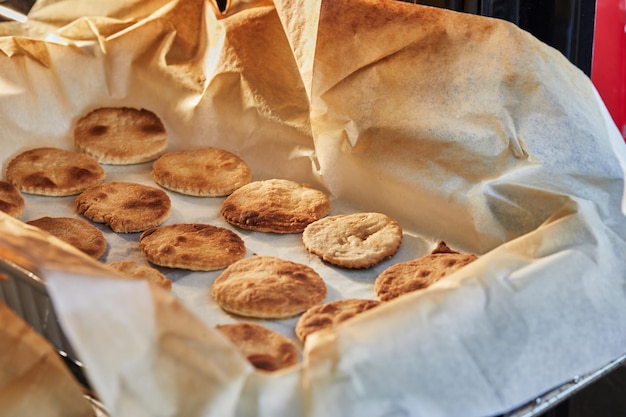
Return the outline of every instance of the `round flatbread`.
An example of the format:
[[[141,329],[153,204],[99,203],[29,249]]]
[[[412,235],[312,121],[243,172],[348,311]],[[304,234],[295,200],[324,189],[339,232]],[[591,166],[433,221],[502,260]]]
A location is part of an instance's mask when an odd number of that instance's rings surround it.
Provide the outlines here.
[[[234,154],[218,148],[200,148],[175,151],[164,154],[155,161],[152,166],[152,177],[156,183],[170,190],[189,195],[211,197],[225,196],[251,181],[251,171],[247,163]]]
[[[98,259],[105,253],[107,244],[106,240],[102,232],[96,227],[83,219],[64,217],[43,217],[28,221],[27,224],[37,227],[48,232],[63,241],[75,247],[93,258]]]
[[[142,279],[161,287],[169,291],[171,290],[172,282],[163,274],[155,268],[145,265],[140,265],[134,261],[116,261],[107,263],[108,266],[130,278],[135,279]]]
[[[301,233],[307,225],[327,215],[330,211],[330,202],[327,196],[321,191],[285,179],[271,179],[269,180],[252,182],[239,188],[226,198],[221,207],[221,213],[225,220],[238,227],[245,229],[263,232],[284,233]]]
[[[166,151],[168,143],[168,137],[164,125],[158,116],[149,110],[124,107],[103,107],[94,110],[81,117],[76,123],[74,131],[74,142],[77,149],[94,157],[101,163],[106,164],[123,165],[140,163],[150,161],[155,159]]]
[[[65,196],[78,194],[89,187],[102,183],[106,175],[105,171],[95,159],[86,154],[50,147],[42,147],[28,150],[18,155],[9,161],[6,170],[6,179],[22,192],[32,194],[51,196]]]
[[[105,223],[115,232],[122,233],[139,232],[160,225],[168,218],[171,208],[171,201],[164,191],[157,188],[135,183],[123,182],[111,182],[87,189],[76,198],[74,202],[75,211],[98,223]]]
[[[404,294],[426,288],[444,277],[477,259],[476,255],[459,253],[451,250],[446,246],[444,242],[439,242],[437,248],[427,255],[413,260],[392,265],[381,273],[377,278],[374,285],[375,292],[381,301],[388,301]]]
[[[182,223],[155,228],[145,231],[139,238],[139,248],[151,263],[161,266],[201,271],[207,271],[223,269],[245,256],[246,248],[242,239],[234,232],[225,228],[206,224]]]
[[[322,278],[311,268],[305,265],[269,256],[254,256],[239,260],[224,270],[213,283],[211,293],[218,304],[226,311],[242,316],[273,319],[288,318],[303,312],[309,308],[320,303],[325,299],[327,292],[326,286]]]
[[[361,268],[368,268],[394,255],[398,250],[402,241],[403,233],[401,226],[395,221],[382,213],[354,213],[356,214],[340,215],[322,218],[308,225],[303,232],[302,239],[307,250],[327,262],[340,267],[356,269]]]
[[[308,335],[321,330],[334,327],[343,322],[363,312],[378,306],[380,302],[376,300],[362,299],[341,299],[326,304],[315,306],[307,310],[299,319],[296,324],[295,329],[296,335],[300,341],[305,342]]]
[[[19,190],[12,184],[6,181],[0,181],[0,211],[16,218],[20,218],[24,212],[25,206],[25,201]]]
[[[216,329],[223,333],[240,351],[255,368],[265,371],[274,371],[294,365],[298,363],[298,351],[296,346],[292,341],[281,334],[264,326],[255,323],[245,322],[217,325]]]

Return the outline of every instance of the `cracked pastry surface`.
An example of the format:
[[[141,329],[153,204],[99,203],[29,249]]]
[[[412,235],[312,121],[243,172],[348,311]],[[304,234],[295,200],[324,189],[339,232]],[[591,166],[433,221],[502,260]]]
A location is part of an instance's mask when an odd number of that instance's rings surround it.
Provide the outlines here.
[[[402,229],[396,221],[381,213],[355,213],[353,214],[339,215],[322,218],[308,225],[303,232],[302,238],[304,245],[308,251],[318,256],[325,261],[340,267],[357,269],[370,267],[394,255],[400,247],[403,235]]]

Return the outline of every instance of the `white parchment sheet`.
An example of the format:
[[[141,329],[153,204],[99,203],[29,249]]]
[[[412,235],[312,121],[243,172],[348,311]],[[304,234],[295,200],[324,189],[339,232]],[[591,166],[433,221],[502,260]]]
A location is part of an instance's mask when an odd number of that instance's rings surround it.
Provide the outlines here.
[[[328,301],[349,296],[375,298],[372,287],[375,277],[390,264],[427,254],[440,238],[456,249],[480,255],[478,260],[426,290],[389,302],[338,327],[312,336],[303,351],[300,365],[272,375],[256,372],[212,326],[240,319],[224,314],[210,298],[209,288],[217,273],[166,272],[174,282],[171,295],[143,283],[109,278],[93,261],[57,256],[56,244],[8,216],[0,216],[0,253],[20,254],[43,275],[65,332],[87,369],[88,377],[112,416],[488,416],[508,411],[571,379],[608,363],[626,351],[626,205],[624,197],[625,144],[588,78],[554,50],[507,22],[389,0],[316,0],[231,2],[223,13],[207,1],[98,1],[38,1],[25,24],[0,24],[0,168],[21,150],[44,145],[73,149],[72,130],[76,119],[93,108],[104,106],[145,107],[160,115],[168,131],[171,150],[211,145],[235,152],[250,164],[255,179],[288,178],[322,189],[332,198],[333,214],[357,211],[381,211],[399,220],[406,232],[398,255],[367,271],[345,271],[328,266],[304,250],[299,235],[278,236],[237,230],[251,254],[271,254],[308,264],[318,271],[329,287]],[[195,221],[229,227],[218,214],[222,199],[186,197],[169,192],[174,208],[166,224]],[[72,198],[28,197],[23,221],[46,215],[71,215]],[[145,262],[136,246],[137,234],[115,235],[102,225],[109,245],[104,261],[134,259]],[[119,179],[151,184],[149,163],[126,167],[107,167],[107,181]],[[293,337],[294,319],[263,323]]]

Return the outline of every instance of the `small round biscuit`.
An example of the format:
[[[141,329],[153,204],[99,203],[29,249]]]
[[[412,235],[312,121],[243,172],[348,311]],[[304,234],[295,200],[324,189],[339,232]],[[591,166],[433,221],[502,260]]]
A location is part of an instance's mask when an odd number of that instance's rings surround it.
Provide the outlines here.
[[[371,267],[392,256],[399,250],[403,235],[402,227],[395,221],[382,213],[355,213],[346,215],[339,215],[323,218],[308,225],[303,232],[302,239],[306,249],[328,263],[341,267],[354,269]]]
[[[211,197],[225,196],[251,181],[251,171],[248,165],[237,156],[225,150],[210,147],[206,148],[180,150],[167,153],[158,158],[152,165],[152,177],[155,182],[167,189],[187,195]]]
[[[25,206],[25,201],[19,190],[12,184],[6,181],[0,181],[0,211],[1,211],[15,218],[20,218],[24,212]]]
[[[237,261],[228,267],[217,277],[212,286],[211,294],[216,301],[225,311],[242,316],[260,318],[274,319],[289,318],[305,311],[309,308],[322,302],[326,297],[327,289],[323,279],[311,268],[302,264],[270,256],[254,256]]]
[[[327,196],[321,191],[285,179],[271,179],[262,181],[256,181],[245,185],[236,190],[225,199],[221,207],[221,213],[225,220],[238,227],[254,231],[280,233],[301,233],[307,225],[327,215],[330,211],[330,202]]]
[[[299,319],[296,324],[295,329],[296,335],[300,341],[305,342],[307,337],[312,333],[328,328],[332,328],[345,321],[363,312],[378,306],[380,302],[376,300],[362,299],[341,299],[326,304],[315,306],[307,310]]]
[[[140,265],[134,261],[113,261],[106,264],[110,267],[132,279],[142,279],[161,287],[169,291],[171,290],[172,282],[163,274],[155,268],[144,265]]]
[[[246,248],[242,239],[235,233],[225,228],[206,224],[188,223],[180,223],[146,230],[139,238],[139,247],[150,262],[156,265],[172,268],[177,268],[200,271],[207,271],[223,269],[245,256]]]
[[[296,346],[292,341],[281,334],[264,326],[255,323],[247,322],[241,322],[233,324],[228,324],[216,325],[216,329],[223,333],[240,351],[255,368],[265,371],[274,371],[294,365],[298,363],[298,350]]]
[[[392,265],[381,273],[376,279],[374,286],[375,291],[378,297],[382,301],[388,301],[404,294],[426,288],[444,277],[477,259],[476,255],[460,253],[450,250],[444,242],[439,242],[437,248],[427,255],[413,260]]]
[[[168,137],[164,125],[158,116],[149,110],[124,107],[102,107],[89,112],[77,120],[74,131],[74,142],[77,149],[96,158],[100,163],[118,165],[136,164],[153,160],[166,151],[168,143]]]
[[[22,192],[32,194],[51,196],[66,196],[78,194],[88,188],[103,182],[106,175],[104,170],[96,160],[88,155],[77,152],[50,147],[44,147],[26,150],[9,161],[6,170],[6,179]]]
[[[64,217],[43,217],[25,222],[26,223],[44,230],[65,242],[70,244],[93,258],[98,259],[103,255],[106,249],[107,242],[102,232],[96,227],[83,219]]]
[[[171,201],[163,190],[141,184],[115,181],[89,188],[75,198],[74,204],[75,212],[81,214],[95,222],[107,224],[114,232],[123,233],[139,232],[160,225],[168,218],[171,208]]]

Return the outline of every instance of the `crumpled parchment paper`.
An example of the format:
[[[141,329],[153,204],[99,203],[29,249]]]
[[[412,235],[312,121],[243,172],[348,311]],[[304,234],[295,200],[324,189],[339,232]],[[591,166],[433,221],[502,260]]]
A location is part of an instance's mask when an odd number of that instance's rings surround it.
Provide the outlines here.
[[[579,375],[591,371],[624,353],[626,313],[626,229],[624,187],[626,152],[622,139],[589,79],[556,51],[505,21],[386,0],[233,2],[221,13],[213,3],[196,0],[181,1],[107,2],[87,10],[70,0],[38,3],[20,33],[0,38],[0,120],[4,158],[43,143],[70,148],[73,122],[90,108],[109,105],[147,107],[163,117],[173,148],[207,145],[234,151],[250,164],[256,179],[282,177],[311,184],[331,194],[335,210],[379,210],[398,219],[406,231],[403,251],[389,263],[422,255],[441,238],[452,247],[480,255],[478,260],[426,290],[396,300],[308,340],[300,366],[272,375],[257,373],[212,329],[200,306],[211,281],[177,274],[172,296],[142,284],[55,266],[39,265],[64,329],[85,365],[90,380],[113,416],[289,416],[485,416],[508,411]],[[358,276],[327,268],[334,298],[371,284],[382,267]],[[170,222],[188,217],[220,223],[214,210],[199,214],[195,200],[181,198]],[[275,246],[276,253],[322,267],[290,237]],[[273,240],[244,232],[250,252],[265,252]],[[34,198],[28,216],[39,213],[47,198]],[[21,233],[3,233],[0,247]],[[123,169],[110,172],[111,178],[128,174]]]

